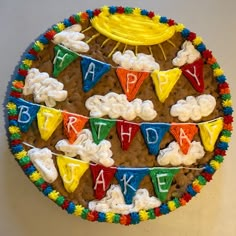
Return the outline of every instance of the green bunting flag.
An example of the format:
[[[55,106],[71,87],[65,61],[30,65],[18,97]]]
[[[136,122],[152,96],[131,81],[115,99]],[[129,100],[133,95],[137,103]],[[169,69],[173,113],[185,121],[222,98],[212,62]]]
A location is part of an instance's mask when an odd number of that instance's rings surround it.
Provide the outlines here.
[[[56,45],[54,48],[55,56],[53,62],[54,66],[53,71],[53,76],[56,77],[68,66],[76,59],[79,57],[76,53],[68,49],[63,46],[59,45]]]
[[[91,128],[93,139],[96,144],[98,144],[107,137],[112,127],[116,124],[116,120],[110,120],[99,118],[90,118],[89,120]]]
[[[179,168],[167,168],[159,167],[155,167],[150,169],[150,174],[154,187],[156,194],[158,197],[162,202],[166,200],[169,189],[173,179],[174,175],[179,172]]]

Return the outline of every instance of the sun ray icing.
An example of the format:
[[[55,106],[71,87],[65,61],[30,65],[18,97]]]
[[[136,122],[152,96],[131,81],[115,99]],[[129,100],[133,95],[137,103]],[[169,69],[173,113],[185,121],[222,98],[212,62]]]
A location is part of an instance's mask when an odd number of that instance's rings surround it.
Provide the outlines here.
[[[101,34],[99,33],[96,34],[91,37],[91,38],[86,41],[87,45],[88,44],[94,39],[96,38]]]
[[[94,27],[90,26],[81,31],[81,33],[83,33],[93,28]]]
[[[168,40],[166,41],[174,47],[177,48],[177,47],[171,40]]]
[[[165,62],[167,58],[166,59],[166,55],[163,48],[161,44],[158,44],[159,48],[160,48],[163,55]]]
[[[111,56],[119,46],[120,44],[120,42],[117,42],[117,43],[113,49],[108,56],[108,57],[112,57]]]
[[[101,46],[101,47],[105,47],[103,46],[111,39],[109,38],[108,38],[104,40]]]

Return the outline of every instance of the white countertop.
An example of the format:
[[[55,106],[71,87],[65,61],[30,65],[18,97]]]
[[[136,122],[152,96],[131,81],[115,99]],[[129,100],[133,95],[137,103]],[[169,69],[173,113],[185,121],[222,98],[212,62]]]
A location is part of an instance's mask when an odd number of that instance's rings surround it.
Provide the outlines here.
[[[0,235],[8,236],[53,235],[62,236],[66,235],[70,236],[87,235],[131,235],[186,236],[216,236],[220,235],[231,236],[236,236],[236,226],[235,222],[236,216],[236,160],[235,156],[236,150],[235,133],[233,134],[231,144],[224,162],[214,176],[213,181],[203,188],[202,192],[185,206],[167,215],[151,221],[128,227],[112,224],[92,223],[70,215],[63,211],[37,190],[20,169],[9,150],[5,133],[3,112],[1,108],[0,123],[0,187]],[[77,12],[96,8],[105,5],[123,5],[144,8],[172,19],[179,23],[183,23],[188,28],[202,37],[208,48],[212,50],[219,63],[224,70],[230,84],[234,102],[236,99],[236,84],[234,80],[236,76],[236,62],[235,58],[236,52],[236,0],[211,0],[187,1],[183,0],[175,1],[171,0],[159,1],[148,0],[138,1],[104,1],[80,1],[42,0],[37,2],[30,0],[0,0],[0,18],[1,22],[0,45],[0,95],[2,104],[6,94],[6,88],[13,72],[22,54],[39,35],[52,25]]]

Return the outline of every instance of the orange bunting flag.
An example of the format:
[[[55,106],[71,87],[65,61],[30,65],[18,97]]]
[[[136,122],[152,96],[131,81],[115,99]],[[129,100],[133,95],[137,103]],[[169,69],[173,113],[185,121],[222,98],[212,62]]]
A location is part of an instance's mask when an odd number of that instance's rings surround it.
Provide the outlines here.
[[[126,95],[128,100],[131,101],[134,99],[140,88],[143,82],[149,75],[149,73],[147,72],[141,72],[129,70],[119,67],[116,71],[118,77],[123,90],[124,91]]]
[[[182,71],[178,68],[174,68],[169,70],[164,71],[154,70],[151,75],[153,82],[155,86],[155,91],[161,103],[165,102],[176,83],[179,79],[182,73]]]
[[[221,117],[214,120],[201,123],[198,124],[198,126],[200,130],[200,134],[205,150],[211,152],[214,150],[214,147],[219,135],[223,128],[223,118]]]
[[[57,156],[57,162],[60,174],[65,188],[67,192],[71,193],[75,191],[75,190],[78,186],[81,178],[86,171],[89,167],[89,163],[76,159],[64,156]]]
[[[196,125],[194,124],[182,124],[172,123],[170,129],[171,134],[173,135],[180,146],[181,151],[186,155],[187,154],[193,138],[198,131],[198,129]]]
[[[46,141],[50,138],[52,134],[56,129],[58,126],[62,121],[62,115],[60,110],[57,110],[52,108],[41,106],[37,114],[37,119],[39,131],[42,139]]]
[[[71,113],[69,113],[65,111],[63,111],[62,114],[63,114],[64,132],[68,139],[71,144],[77,139],[77,135],[83,128],[88,120],[88,118],[83,116]]]

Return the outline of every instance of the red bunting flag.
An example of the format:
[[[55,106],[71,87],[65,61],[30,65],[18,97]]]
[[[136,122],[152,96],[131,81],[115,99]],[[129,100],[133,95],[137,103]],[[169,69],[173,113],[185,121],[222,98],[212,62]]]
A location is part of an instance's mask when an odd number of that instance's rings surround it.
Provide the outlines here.
[[[185,76],[190,82],[195,89],[197,91],[201,93],[204,92],[204,85],[203,70],[203,66],[204,64],[202,59],[201,58],[197,60],[190,64],[187,64],[181,67],[182,72]]]
[[[120,139],[123,151],[124,150],[128,150],[129,147],[136,134],[139,130],[140,128],[139,124],[135,123],[133,123],[121,120],[117,120],[116,126],[117,128],[118,135]]]
[[[193,138],[198,131],[198,129],[196,125],[194,124],[181,124],[173,123],[172,125],[171,123],[170,131],[180,146],[181,151],[186,155],[187,154]]]
[[[95,197],[100,200],[101,199],[105,196],[106,192],[109,187],[114,176],[117,170],[117,168],[115,167],[105,167],[101,165],[96,165],[90,164],[90,167],[93,178],[94,184]]]
[[[140,88],[143,82],[149,75],[149,73],[147,72],[140,72],[136,71],[128,70],[124,68],[118,67],[116,71],[118,77],[121,84],[122,88],[126,95],[128,100],[131,101],[134,99]]]
[[[64,129],[65,135],[66,135],[68,139],[71,144],[77,139],[77,134],[81,131],[88,120],[88,118],[83,116],[71,113],[69,113],[64,111],[62,112],[63,116]]]

